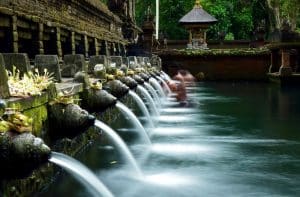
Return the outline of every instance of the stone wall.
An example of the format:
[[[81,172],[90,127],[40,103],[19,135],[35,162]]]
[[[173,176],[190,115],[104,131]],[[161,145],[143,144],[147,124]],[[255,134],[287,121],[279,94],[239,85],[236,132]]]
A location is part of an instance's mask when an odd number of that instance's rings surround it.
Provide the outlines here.
[[[245,54],[241,53],[233,54],[217,54],[212,51],[210,52],[208,51],[203,54],[194,54],[180,53],[163,51],[158,54],[162,59],[163,65],[163,69],[171,76],[175,75],[179,69],[185,69],[190,71],[194,76],[198,76],[201,72],[205,75],[205,80],[246,80],[253,81],[266,80],[268,79],[267,75],[270,65],[270,54],[267,52],[259,52],[256,54]]]
[[[0,47],[0,52],[27,52],[32,59],[37,54],[57,54],[60,58],[65,54],[70,54],[81,53],[87,56],[99,54],[102,51],[116,51],[116,49],[106,50],[101,48],[123,48],[118,45],[124,45],[128,42],[123,38],[122,29],[123,23],[118,16],[109,11],[107,7],[101,1],[91,0],[38,0],[2,0],[0,3],[0,43],[2,47]]]
[[[62,173],[61,169],[49,162],[48,163],[33,171],[33,173],[27,177],[22,178],[18,179],[6,180],[0,180],[0,196],[20,196],[24,197],[29,196],[33,196],[41,192],[49,187],[56,178]],[[79,134],[72,138],[62,138],[54,140],[48,137],[44,137],[48,134],[42,134],[46,143],[50,146],[52,151],[63,153],[73,157],[85,150],[88,146],[92,145],[94,141],[99,140],[104,143],[108,143],[106,137],[97,127],[91,127],[83,133]],[[120,117],[120,111],[115,107],[111,107],[101,113],[95,113],[98,119],[104,122],[109,125],[116,124],[116,123]],[[23,105],[24,113],[30,115],[35,113],[31,111],[41,108],[47,108],[47,103],[40,106],[30,108]],[[122,103],[129,107],[134,107],[132,98],[127,95],[121,99]],[[22,99],[22,101],[26,103],[26,100]],[[47,117],[47,109],[45,114]]]

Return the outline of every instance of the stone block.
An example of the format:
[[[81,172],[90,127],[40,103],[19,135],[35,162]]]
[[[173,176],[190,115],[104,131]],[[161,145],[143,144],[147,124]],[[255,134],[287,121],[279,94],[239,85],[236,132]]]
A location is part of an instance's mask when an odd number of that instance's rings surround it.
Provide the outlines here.
[[[29,72],[31,69],[29,59],[27,55],[28,54],[22,53],[4,53],[2,54],[4,59],[6,69],[10,71],[12,71],[14,65],[20,72],[21,76],[23,76],[23,74]]]
[[[111,57],[111,62],[114,63],[116,63],[116,67],[119,68],[121,67],[123,62],[122,61],[122,57],[120,56],[111,56],[110,59]]]
[[[47,69],[49,73],[53,74],[54,80],[57,82],[61,82],[61,76],[60,69],[59,60],[57,55],[36,55],[35,58],[35,67],[39,70],[40,74],[42,74],[44,73],[44,69]]]
[[[64,58],[64,63],[62,67],[61,75],[64,77],[74,77],[75,73],[82,71],[86,72],[87,71],[86,66],[84,55],[80,54],[76,54],[74,55],[65,55]]]
[[[129,65],[129,61],[127,57],[122,57],[122,60],[123,64],[127,65],[128,66]]]
[[[104,55],[99,55],[97,56],[91,56],[90,59],[88,66],[88,71],[90,74],[93,73],[95,65],[98,64],[103,64],[106,68],[108,65],[108,60],[106,56]]]
[[[9,91],[8,82],[7,84],[8,79],[7,74],[5,68],[3,57],[0,53],[0,98],[8,98],[10,96]]]
[[[156,67],[160,69],[162,68],[162,62],[160,57],[156,56],[152,56],[150,60],[151,65],[154,67]]]

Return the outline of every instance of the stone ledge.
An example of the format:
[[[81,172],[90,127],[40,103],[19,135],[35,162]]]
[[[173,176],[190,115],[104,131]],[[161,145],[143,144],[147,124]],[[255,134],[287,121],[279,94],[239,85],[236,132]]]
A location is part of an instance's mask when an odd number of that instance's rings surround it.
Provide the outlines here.
[[[41,95],[31,96],[27,98],[13,97],[10,98],[6,100],[8,104],[8,107],[15,108],[18,110],[23,111],[33,108],[38,107],[42,105],[45,105],[48,101],[48,94],[44,92]]]

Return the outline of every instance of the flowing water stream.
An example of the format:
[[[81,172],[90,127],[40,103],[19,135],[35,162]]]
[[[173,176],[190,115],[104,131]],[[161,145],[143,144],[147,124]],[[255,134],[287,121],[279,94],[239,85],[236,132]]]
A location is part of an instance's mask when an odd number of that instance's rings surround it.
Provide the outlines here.
[[[157,93],[153,87],[147,82],[144,83],[144,84],[146,88],[147,88],[149,92],[152,96],[156,102],[156,106],[159,108],[161,105],[161,101]]]
[[[159,114],[159,113],[153,99],[149,93],[143,86],[139,85],[137,86],[137,90],[139,90],[143,95],[146,99],[149,104],[150,111],[153,111],[153,115],[154,113],[157,117]]]
[[[152,120],[152,117],[151,117],[149,112],[146,106],[141,98],[134,92],[130,90],[129,93],[130,97],[131,95],[132,97],[136,102],[139,107],[142,111],[144,115],[146,115],[147,118],[151,128],[154,128],[154,124]]]
[[[163,85],[163,89],[166,89],[167,93],[166,92],[166,96],[172,93],[172,92],[165,80],[164,80],[160,77],[159,76],[157,77]]]
[[[116,106],[126,118],[128,115],[129,120],[135,125],[135,127],[139,129],[139,133],[143,138],[146,143],[147,144],[151,144],[151,141],[146,131],[141,123],[135,115],[127,106],[122,103],[118,101],[116,105]]]
[[[150,84],[152,84],[154,88],[155,88],[157,92],[159,92],[160,97],[165,97],[166,96],[161,86],[157,80],[152,77],[149,79]]]
[[[127,161],[129,162],[136,172],[137,176],[142,177],[143,177],[142,173],[140,169],[140,168],[136,162],[135,158],[133,156],[125,143],[119,135],[110,127],[104,123],[98,120],[95,121],[95,126],[103,130],[104,133],[110,138],[112,143],[117,147]]]
[[[102,196],[105,197],[113,197],[113,195],[100,180],[98,177],[85,166],[78,161],[74,159],[73,158],[63,154],[62,153],[52,152],[49,161],[61,167],[67,171],[86,187],[90,193],[91,194],[96,197]]]

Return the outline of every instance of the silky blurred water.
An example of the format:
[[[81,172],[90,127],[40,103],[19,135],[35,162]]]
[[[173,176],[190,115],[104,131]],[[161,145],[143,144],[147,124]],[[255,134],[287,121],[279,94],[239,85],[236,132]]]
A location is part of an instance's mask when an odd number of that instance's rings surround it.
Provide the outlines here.
[[[168,99],[162,102],[161,113],[160,117],[154,117],[158,122],[155,129],[148,130],[153,145],[143,145],[136,135],[134,129],[125,119],[119,119],[113,126],[127,142],[143,172],[144,178],[137,178],[126,163],[111,144],[106,144],[99,140],[77,158],[94,172],[110,190],[115,196],[126,197],[164,197],[233,196],[300,196],[300,92],[296,89],[285,89],[271,84],[231,83],[200,83],[188,90],[189,105],[185,107],[179,105],[172,99]],[[90,196],[87,190],[67,174],[58,179],[48,190],[39,196],[61,196],[66,194],[70,196]]]

